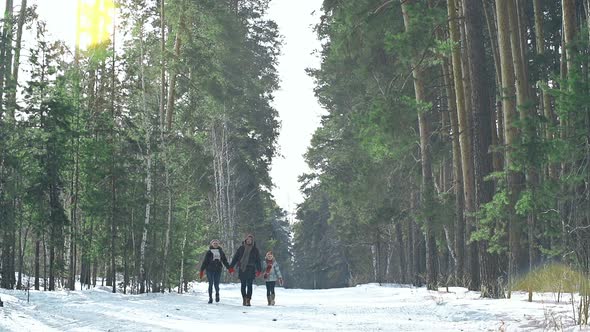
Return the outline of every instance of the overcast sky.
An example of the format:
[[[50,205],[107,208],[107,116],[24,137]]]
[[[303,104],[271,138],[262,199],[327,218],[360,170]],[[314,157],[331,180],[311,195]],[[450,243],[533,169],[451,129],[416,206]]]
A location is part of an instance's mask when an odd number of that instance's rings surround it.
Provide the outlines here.
[[[319,68],[319,57],[311,54],[320,47],[312,27],[319,21],[322,0],[271,0],[268,16],[277,23],[284,41],[278,69],[281,81],[281,89],[275,93],[274,105],[278,112],[282,126],[278,142],[280,155],[273,161],[271,175],[276,186],[273,191],[277,204],[289,212],[294,212],[297,203],[302,203],[302,198],[297,180],[298,176],[308,170],[303,158],[313,133],[319,124],[322,111],[313,94],[313,80],[304,72],[308,67]],[[75,39],[77,0],[29,0],[29,4],[37,4],[40,17],[47,21],[47,29],[54,37],[64,40],[73,48]],[[4,13],[4,0],[0,5],[0,10]],[[20,6],[20,1],[16,0],[14,6]]]
[[[279,114],[282,125],[279,138],[280,152],[283,157],[276,157],[272,166],[271,175],[275,183],[276,187],[273,191],[277,202],[282,208],[293,213],[297,203],[302,203],[302,198],[297,180],[298,176],[309,170],[304,160],[303,155],[306,151],[314,131],[319,124],[322,111],[313,94],[313,80],[305,73],[305,69],[311,67],[315,68],[319,67],[319,58],[311,53],[321,46],[312,28],[319,20],[322,0],[271,0],[268,16],[277,23],[284,38],[284,43],[278,69],[281,81],[281,89],[275,93],[275,101],[274,105]]]

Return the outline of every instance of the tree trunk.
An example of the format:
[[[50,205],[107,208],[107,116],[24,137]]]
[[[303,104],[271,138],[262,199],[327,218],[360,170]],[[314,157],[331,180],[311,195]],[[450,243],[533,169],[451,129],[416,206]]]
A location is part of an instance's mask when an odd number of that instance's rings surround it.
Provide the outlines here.
[[[180,273],[179,280],[178,293],[182,293],[182,286],[184,282],[184,273],[185,251],[186,243],[187,239],[189,230],[190,229],[189,224],[189,207],[187,204],[185,214],[185,227],[183,239],[181,247],[181,258]]]
[[[6,78],[10,76],[12,61],[12,45],[13,23],[13,0],[6,0],[2,34],[1,38],[0,55],[0,77],[0,105],[4,105],[3,97],[4,97]],[[2,119],[4,107],[0,107],[0,119]],[[13,119],[13,115],[8,117]]]
[[[425,213],[425,225],[424,229],[426,242],[426,270],[427,278],[426,282],[428,290],[437,290],[437,284],[436,258],[437,254],[436,243],[432,229],[433,225],[433,220],[432,211],[434,204],[434,185],[432,173],[430,145],[430,124],[427,115],[426,110],[418,109],[418,120],[420,136],[420,144],[422,175],[422,188],[421,192],[422,204],[422,208]],[[415,97],[417,102],[421,107],[428,102],[425,92],[424,83],[424,75],[423,70],[420,66],[419,59],[414,58],[412,61]],[[409,29],[410,23],[407,8],[409,1],[402,0],[402,9],[406,31]]]
[[[21,46],[24,23],[25,23],[27,4],[27,0],[21,0],[21,7],[19,13],[17,24],[17,32],[15,44],[14,49],[14,58],[12,68],[12,73],[10,79],[6,81],[8,89],[7,106],[9,115],[8,115],[12,122],[14,119],[17,105],[16,104],[16,96],[18,84],[18,77],[19,71]]]
[[[166,122],[167,130],[170,131],[172,126],[172,122],[174,110],[175,96],[175,90],[178,69],[177,68],[180,56],[180,46],[181,44],[180,33],[178,30],[175,37],[174,49],[175,51],[175,66],[177,66],[172,69],[172,73],[170,77],[170,81],[168,94],[167,105],[166,110],[167,108]],[[179,30],[182,26],[182,17],[181,20]]]
[[[542,108],[542,113],[546,119],[546,123],[544,127],[545,140],[549,141],[553,140],[553,132],[555,124],[555,118],[552,107],[550,95],[545,90],[548,86],[547,77],[548,73],[544,72],[541,72],[541,79],[536,83],[539,90],[540,99]],[[535,42],[537,55],[541,58],[543,58],[545,53],[545,45],[543,27],[543,16],[541,4],[541,0],[533,0],[535,28]],[[549,179],[556,179],[556,171],[554,165],[548,165],[547,170]]]
[[[403,232],[401,222],[399,219],[395,224],[395,229],[396,235],[399,251],[400,262],[399,267],[400,278],[400,282],[404,284],[408,282],[408,272],[407,274],[408,266],[406,260],[405,246],[403,238]]]
[[[79,34],[77,34],[76,46],[74,52],[74,64],[75,68],[74,85],[74,99],[76,111],[76,115],[74,132],[76,137],[72,138],[75,149],[74,154],[74,165],[71,188],[72,198],[72,204],[70,218],[71,222],[70,241],[70,272],[69,276],[70,282],[70,290],[75,290],[75,283],[77,256],[77,245],[79,228],[82,229],[83,227],[78,225],[78,206],[80,167],[80,145],[81,139],[78,133],[80,130],[80,113],[81,109],[80,100],[81,90],[80,92],[81,74],[79,60],[80,56],[79,41]],[[84,274],[83,257],[80,257],[80,275],[81,289],[84,282]]]
[[[22,276],[23,270],[22,272],[23,264],[23,256],[24,256],[22,228],[22,218],[19,218],[18,237],[18,276],[16,285],[16,289],[22,289]],[[25,241],[26,239],[26,233],[25,235]]]
[[[160,142],[162,145],[163,156],[162,161],[164,167],[165,179],[165,184],[168,202],[168,215],[165,236],[165,240],[164,255],[162,263],[161,285],[162,285],[161,291],[163,292],[165,284],[167,283],[167,260],[171,222],[172,196],[170,181],[170,176],[168,166],[168,155],[170,148],[166,144],[167,138],[165,133],[169,128],[166,121],[167,114],[166,113],[166,60],[165,37],[165,1],[161,1],[160,14],[160,22],[161,36],[160,40],[161,62],[161,66],[160,70],[161,74],[160,91]],[[172,85],[169,90],[172,95],[174,94]],[[173,106],[174,101],[171,101]]]
[[[455,199],[455,205],[454,246],[456,266],[455,267],[455,279],[458,285],[465,285],[464,267],[465,261],[465,230],[464,207],[464,199],[462,175],[461,153],[458,132],[459,134],[455,94],[453,88],[453,81],[451,77],[451,72],[450,65],[447,59],[444,59],[442,67],[445,83],[451,128],[453,167],[453,183]]]
[[[172,219],[172,210],[173,206],[172,201],[172,190],[170,180],[170,172],[166,166],[166,183],[168,199],[168,213],[165,240],[163,268],[163,281],[162,279],[163,286],[162,290],[169,284],[168,277],[168,256],[170,244],[170,234]],[[175,89],[177,74],[176,75],[177,70],[173,68],[170,81],[167,109],[166,124],[166,128],[169,133],[171,129],[175,100]],[[180,54],[180,33],[177,31],[175,39],[175,60],[178,62]],[[168,156],[166,152],[164,156]]]
[[[71,199],[72,203],[70,215],[70,260],[69,283],[69,289],[75,291],[77,252],[78,230],[78,200],[79,192],[80,162],[80,138],[78,134],[74,139],[74,165],[71,189],[72,195]],[[79,86],[80,80],[80,74],[78,58],[78,50],[76,50],[75,59],[75,65],[76,69],[75,78],[76,82],[74,87],[75,91],[76,113],[75,131],[80,130],[80,90]],[[83,272],[81,269],[80,274],[80,278],[81,286],[83,283]]]
[[[146,131],[145,139],[146,149],[146,175],[145,179],[146,185],[146,194],[145,217],[141,242],[140,247],[140,274],[139,278],[140,286],[140,293],[144,293],[146,290],[146,282],[145,259],[148,233],[148,229],[150,221],[150,215],[151,203],[153,199],[152,194],[152,176],[151,172],[152,164],[151,137],[151,125],[149,120],[146,96],[144,66],[143,31],[140,27],[140,61],[142,96],[142,100],[144,123]],[[143,21],[139,23],[143,25]]]
[[[116,255],[115,247],[116,241],[116,227],[115,223],[116,205],[116,183],[114,171],[114,151],[112,151],[111,160],[110,184],[111,190],[110,224],[110,278],[112,281],[112,293],[116,293],[116,263],[115,259]],[[114,146],[111,147],[114,149]]]
[[[128,230],[126,230],[125,238],[125,242],[123,246],[123,270],[124,268],[123,274],[124,272],[123,279],[123,294],[127,294],[127,288],[129,283],[128,256],[128,247],[129,243],[128,236]]]
[[[9,179],[12,169],[6,165],[6,153],[4,143],[0,141],[0,244],[0,265],[2,266],[0,284],[0,288],[13,288],[14,272],[12,265],[14,255],[15,243],[15,238],[14,233],[16,225],[14,219],[14,204],[13,199],[6,188],[12,180]],[[10,79],[11,74],[12,56],[13,12],[13,0],[6,0],[0,52],[0,131],[4,137],[6,131],[3,127],[7,125],[3,122],[14,123],[14,114],[8,114],[7,121],[3,121],[4,106],[3,101],[6,80]]]
[[[500,58],[502,73],[503,114],[504,120],[504,131],[505,145],[507,149],[505,156],[505,169],[507,173],[508,196],[509,200],[507,209],[508,217],[508,241],[509,246],[508,269],[509,281],[511,284],[519,272],[519,264],[521,254],[520,245],[521,225],[517,218],[515,211],[515,203],[520,191],[520,177],[514,169],[514,159],[512,150],[518,139],[518,131],[516,125],[518,119],[515,104],[515,80],[509,29],[510,25],[508,12],[509,8],[507,1],[500,1],[496,3],[499,47]]]
[[[58,188],[59,184],[56,166],[54,163],[48,163],[47,168],[47,175],[51,182],[49,190],[49,201],[50,213],[49,217],[50,222],[49,227],[49,246],[50,250],[49,255],[49,290],[54,292],[56,283],[55,276],[56,278],[56,265],[58,265],[59,255],[59,246],[61,242],[60,236],[62,224],[61,215],[61,207],[59,199],[59,190]],[[53,151],[48,153],[53,154]],[[52,150],[51,146],[49,149]],[[57,249],[58,253],[56,254]]]
[[[43,279],[42,277],[43,283],[44,291],[48,291],[47,280],[47,254],[47,245],[46,236],[44,233],[43,236],[42,242],[43,248]]]
[[[418,239],[419,237],[415,222],[412,218],[408,218],[408,252],[410,260],[409,265],[409,274],[411,281],[414,286],[422,286],[423,284],[420,279],[420,264],[418,244]],[[410,204],[410,211],[416,211],[417,205],[417,192],[413,189],[411,193]]]
[[[492,7],[492,9],[490,9],[486,1],[482,1],[483,9],[489,36],[491,52],[493,57],[493,61],[495,70],[495,78],[497,87],[501,86],[501,68],[499,50],[497,35],[497,28],[496,23],[495,12]],[[491,5],[493,8],[493,3]]]
[[[127,288],[130,284],[129,271],[129,255],[128,248],[131,243],[131,253],[134,253],[135,249],[135,241],[133,240],[134,224],[134,208],[131,208],[131,212],[130,225],[124,229],[126,229],[125,240],[126,238],[124,249],[124,281],[123,290],[124,294],[127,294]],[[131,287],[131,291],[133,294],[133,287]]]
[[[92,286],[95,287],[97,286],[98,270],[98,263],[97,259],[93,259],[92,262],[92,270],[91,274]],[[104,282],[104,277],[103,280]]]
[[[39,280],[40,276],[40,239],[39,241],[38,236],[36,233],[35,238],[36,236],[35,246],[34,267],[34,289],[36,290],[40,290],[40,284]]]
[[[458,133],[461,152],[463,182],[467,236],[471,233],[474,228],[475,221],[473,216],[475,211],[475,188],[473,170],[473,161],[471,132],[472,132],[469,114],[466,108],[463,79],[463,74],[460,49],[458,45],[460,41],[459,29],[458,29],[456,0],[449,0],[448,4],[449,26],[450,35],[451,39],[455,45],[452,52],[453,72],[458,120]],[[479,285],[479,275],[477,251],[474,243],[469,246],[469,281],[468,286],[470,290],[478,289]]]
[[[235,226],[233,216],[235,209],[233,190],[231,179],[232,175],[231,158],[232,160],[228,137],[227,120],[224,113],[221,119],[218,119],[213,125],[211,130],[212,134],[213,154],[213,162],[215,178],[215,206],[217,221],[219,224],[222,238],[222,242],[227,244],[227,248],[229,252],[234,252],[234,247],[233,242],[235,238]]]
[[[160,81],[161,79],[160,92],[159,110],[160,118],[160,130],[163,131],[164,129],[164,120],[166,116],[165,110],[166,84],[166,65],[165,42],[165,1],[161,0],[160,3],[160,50],[161,54],[160,65]]]
[[[536,111],[531,105],[527,73],[528,72],[522,46],[525,42],[521,33],[522,30],[518,14],[519,11],[517,7],[516,0],[512,0],[509,5],[510,36],[516,84],[517,108],[520,113],[519,117],[523,130],[525,142],[535,140],[536,133],[536,129],[533,123],[533,119],[536,115]],[[536,258],[536,249],[534,236],[535,232],[536,214],[534,210],[527,217],[528,236],[527,240],[528,244],[528,252],[529,268],[531,268]],[[534,160],[529,160],[527,167],[527,185],[531,190],[534,195],[538,182],[538,174]],[[518,264],[524,268],[525,256]],[[518,175],[522,178],[525,175]],[[518,236],[522,237],[523,233]]]
[[[170,243],[170,234],[172,223],[172,211],[173,207],[172,200],[172,190],[170,180],[170,173],[169,168],[165,167],[165,179],[167,190],[167,211],[168,209],[167,217],[167,221],[165,235],[165,240],[164,253],[162,265],[163,274],[162,281],[162,287],[161,292],[164,292],[165,287],[169,284],[168,277],[168,258]]]
[[[22,234],[23,230],[23,219],[22,213],[19,217],[19,226],[18,231],[19,235],[18,244],[18,272],[17,289],[23,289],[22,277],[24,273],[24,257],[26,250],[28,234],[31,227],[27,226],[24,232],[24,235]],[[18,206],[18,211],[22,211],[22,206]],[[19,184],[21,181],[19,178]]]
[[[53,235],[55,232],[54,227],[56,226],[51,225],[50,227],[50,231],[49,256],[49,291],[54,291],[55,289],[55,247],[54,243],[56,240],[55,236]]]
[[[494,189],[492,182],[483,179],[493,172],[492,145],[492,121],[493,105],[487,84],[489,76],[486,70],[485,48],[483,42],[483,30],[482,23],[483,19],[481,1],[464,1],[465,31],[467,55],[470,59],[469,76],[471,83],[471,100],[474,123],[474,170],[476,207],[477,211],[485,204],[492,200]],[[496,256],[488,252],[488,240],[480,240],[477,244],[479,248],[481,288],[482,297],[500,298],[502,294],[500,286],[497,281],[499,276],[498,262]]]
[[[112,284],[112,293],[116,293],[116,259],[115,261],[116,253],[115,247],[116,245],[116,225],[115,220],[117,199],[116,190],[116,176],[115,172],[116,150],[115,128],[117,127],[115,104],[116,96],[116,46],[115,42],[116,38],[116,24],[113,24],[112,41],[113,54],[112,55],[111,82],[111,103],[110,107],[111,111],[111,119],[112,123],[110,133],[111,154],[110,169],[111,204],[110,213],[110,229],[111,237],[110,242],[111,260],[110,265]]]
[[[576,0],[562,0],[562,9],[563,29],[563,33],[565,46],[566,62],[568,75],[571,70],[572,70],[573,66],[573,54],[576,52],[573,48],[573,44],[576,34]]]

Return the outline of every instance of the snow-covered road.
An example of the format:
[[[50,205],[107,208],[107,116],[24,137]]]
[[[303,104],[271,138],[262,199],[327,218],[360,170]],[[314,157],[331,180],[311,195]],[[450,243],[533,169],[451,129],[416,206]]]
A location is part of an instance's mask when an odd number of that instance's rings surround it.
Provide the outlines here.
[[[5,305],[0,311],[0,331],[227,331],[324,331],[518,331],[557,330],[573,331],[584,330],[572,326],[572,306],[567,297],[558,304],[553,294],[537,295],[532,303],[526,302],[526,295],[517,293],[509,300],[480,299],[477,292],[468,292],[462,288],[451,288],[449,293],[442,291],[436,292],[406,286],[369,284],[350,288],[322,290],[309,290],[277,288],[276,307],[266,306],[265,286],[255,286],[251,307],[242,307],[239,285],[233,284],[222,285],[220,304],[207,304],[206,283],[194,283],[191,293],[183,294],[154,294],[134,295],[112,294],[106,289],[97,288],[83,291],[31,292],[30,303],[26,303],[26,292],[20,291],[0,290],[0,295]]]

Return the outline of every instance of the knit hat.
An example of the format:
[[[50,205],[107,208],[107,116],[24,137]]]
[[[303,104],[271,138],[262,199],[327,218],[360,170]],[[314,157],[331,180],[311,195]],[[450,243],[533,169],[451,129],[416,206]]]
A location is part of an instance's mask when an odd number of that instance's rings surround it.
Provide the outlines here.
[[[211,240],[210,244],[212,247],[215,242],[219,245],[220,243],[221,242],[217,239],[212,239],[214,240]]]
[[[245,240],[250,237],[252,238],[252,241],[254,241],[254,237],[253,234],[249,233],[248,233],[245,238]]]

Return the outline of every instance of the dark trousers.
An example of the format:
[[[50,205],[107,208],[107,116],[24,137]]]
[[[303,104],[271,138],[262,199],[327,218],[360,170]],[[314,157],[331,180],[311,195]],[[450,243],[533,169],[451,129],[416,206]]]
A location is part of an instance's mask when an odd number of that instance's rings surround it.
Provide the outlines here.
[[[252,291],[253,279],[247,278],[249,279],[240,279],[241,281],[241,291],[242,297],[245,297],[251,299],[252,295]]]
[[[219,293],[219,287],[220,281],[221,271],[215,272],[207,271],[207,276],[209,283],[209,289],[208,287],[209,296],[212,297],[212,290],[214,286],[215,288],[216,293]]]
[[[268,281],[267,283],[266,281],[267,296],[270,296],[275,294],[275,286],[276,282],[274,281]]]

